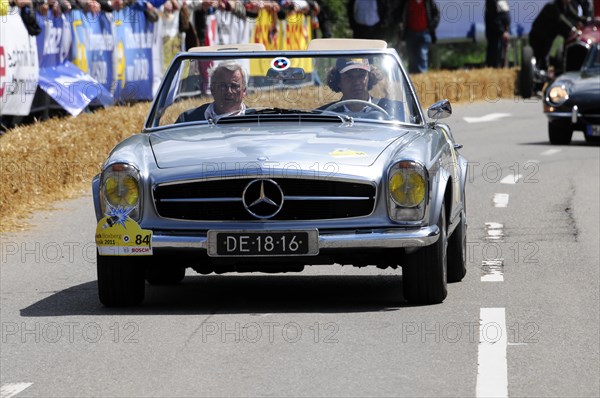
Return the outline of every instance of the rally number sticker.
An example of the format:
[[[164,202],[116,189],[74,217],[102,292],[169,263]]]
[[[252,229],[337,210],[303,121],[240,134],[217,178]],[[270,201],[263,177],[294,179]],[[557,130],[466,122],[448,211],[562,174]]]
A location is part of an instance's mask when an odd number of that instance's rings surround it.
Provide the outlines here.
[[[137,222],[127,216],[124,220],[120,220],[115,216],[106,216],[100,220],[97,226],[95,238],[96,244],[100,255],[131,256],[148,255],[152,255],[152,231],[142,229]]]

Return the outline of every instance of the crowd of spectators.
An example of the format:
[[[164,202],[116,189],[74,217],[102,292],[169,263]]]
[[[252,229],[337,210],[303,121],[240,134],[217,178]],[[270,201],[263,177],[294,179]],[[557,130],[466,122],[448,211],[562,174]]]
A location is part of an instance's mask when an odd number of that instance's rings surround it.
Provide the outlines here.
[[[349,22],[354,38],[389,40],[405,43],[410,73],[421,73],[427,71],[430,45],[436,42],[436,29],[440,21],[440,14],[438,6],[434,0],[402,0],[398,1],[384,0],[347,0],[347,13]]]
[[[206,16],[211,14],[218,10],[231,12],[236,16],[242,18],[256,18],[261,9],[275,13],[279,19],[285,19],[288,13],[301,13],[311,15],[313,34],[318,34],[318,29],[322,32],[320,37],[331,37],[331,22],[333,16],[327,4],[322,8],[316,0],[1,0],[1,14],[6,14],[9,6],[17,6],[26,27],[30,35],[36,35],[40,33],[40,28],[35,17],[35,11],[45,17],[49,11],[55,16],[77,9],[93,13],[118,11],[128,6],[141,6],[148,21],[155,22],[159,19],[161,12],[166,15],[178,12],[183,16],[179,30],[186,33],[186,49],[194,46],[203,45],[206,29]]]
[[[30,35],[37,35],[41,31],[35,16],[36,11],[42,15],[66,13],[73,9],[80,9],[90,13],[110,12],[134,5],[142,8],[148,20],[157,21],[161,15],[168,15],[178,12],[180,16],[179,31],[185,34],[184,49],[205,45],[206,31],[206,17],[217,10],[228,11],[241,18],[256,18],[261,10],[266,10],[284,20],[289,12],[310,15],[313,37],[333,37],[332,26],[336,17],[331,6],[332,0],[41,0],[1,0],[0,12],[5,13],[9,5],[19,7],[22,19]],[[429,46],[436,41],[436,29],[440,21],[440,13],[435,0],[345,0],[348,22],[354,38],[380,39],[394,42],[405,43],[410,73],[420,73],[427,71]],[[551,0],[541,11],[533,24],[530,39],[537,57],[541,59],[542,65],[553,39],[558,35],[565,35],[593,13],[590,0]],[[485,0],[485,20],[487,45],[486,66],[499,67],[506,65],[505,51],[509,33],[510,15],[507,0]]]
[[[440,21],[440,13],[436,0],[347,0],[348,19],[354,38],[380,39],[404,44],[406,48],[406,56],[409,72],[415,74],[427,71],[430,45],[436,42],[436,30]],[[592,0],[550,0],[541,10],[533,23],[529,38],[536,56],[542,67],[546,67],[546,58],[555,38],[559,35],[564,37],[580,28],[582,24],[593,15]],[[487,47],[486,52],[486,65],[495,68],[507,66],[507,49],[510,33],[511,22],[509,4],[508,0],[485,0],[484,16]]]

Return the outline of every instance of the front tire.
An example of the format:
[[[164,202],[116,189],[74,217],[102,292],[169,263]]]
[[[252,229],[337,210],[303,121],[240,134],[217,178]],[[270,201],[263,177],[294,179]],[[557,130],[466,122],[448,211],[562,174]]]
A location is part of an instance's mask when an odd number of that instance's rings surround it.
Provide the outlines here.
[[[573,131],[570,121],[566,120],[555,120],[553,121],[549,121],[548,126],[548,131],[550,143],[553,145],[569,145],[572,139]]]
[[[448,242],[447,265],[448,269],[447,280],[449,283],[458,282],[462,280],[466,274],[466,256],[467,228],[465,211],[461,211],[461,218],[458,225],[451,236]]]
[[[134,306],[139,304],[143,301],[145,293],[144,266],[139,257],[125,256],[105,256],[97,255],[97,271],[99,300],[105,307],[111,307]]]
[[[533,60],[533,50],[531,46],[528,45],[523,47],[521,55],[521,69],[518,78],[519,87],[519,91],[521,96],[526,99],[531,97],[533,93],[533,84],[534,86],[533,77],[534,73]]]
[[[443,302],[447,295],[447,248],[448,244],[447,239],[445,206],[442,202],[438,224],[440,231],[438,241],[432,245],[421,248],[415,252],[407,256],[406,264],[403,268],[403,287],[405,299],[411,303],[420,304],[435,304]]]

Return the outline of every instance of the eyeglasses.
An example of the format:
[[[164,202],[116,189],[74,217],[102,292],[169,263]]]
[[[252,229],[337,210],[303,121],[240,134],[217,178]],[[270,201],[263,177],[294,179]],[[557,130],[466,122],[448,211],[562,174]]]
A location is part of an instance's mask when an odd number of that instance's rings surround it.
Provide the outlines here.
[[[230,90],[235,93],[239,93],[242,89],[242,85],[235,83],[215,83],[211,85],[212,87],[211,89],[214,91],[218,90],[227,91],[225,90]]]

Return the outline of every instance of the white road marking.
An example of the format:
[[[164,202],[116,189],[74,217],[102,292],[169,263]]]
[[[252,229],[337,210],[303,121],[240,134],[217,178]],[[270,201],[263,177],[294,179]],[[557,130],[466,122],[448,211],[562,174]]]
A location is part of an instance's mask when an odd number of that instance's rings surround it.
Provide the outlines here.
[[[485,240],[492,241],[502,240],[504,235],[502,230],[500,229],[491,229],[489,230],[488,231],[488,235]]]
[[[478,349],[478,369],[476,387],[476,397],[508,397],[507,356],[507,339],[505,315],[505,308],[480,308],[480,339]]]
[[[504,237],[503,228],[503,224],[494,222],[486,222],[485,224],[486,232],[487,236],[484,238],[488,241],[502,241]]]
[[[543,156],[550,156],[558,153],[561,152],[561,149],[557,149],[555,147],[554,149],[550,149],[545,151],[540,154]]]
[[[518,174],[516,175],[509,175],[503,178],[500,182],[502,184],[515,184],[521,179],[522,175]]]
[[[477,117],[463,117],[463,121],[464,120],[468,123],[477,123],[490,122],[498,120],[502,118],[508,117],[512,115],[509,113],[492,113],[483,116]]]
[[[495,193],[493,199],[494,207],[507,207],[509,200],[509,194],[501,193]]]
[[[503,228],[503,224],[495,222],[486,222],[485,225],[487,230],[492,229],[501,229]]]
[[[481,282],[504,282],[504,280],[503,275],[499,274],[488,274],[481,277]]]
[[[501,252],[496,244],[489,244],[483,254],[484,259],[481,266],[483,274],[481,277],[481,282],[503,282],[504,280],[503,276],[504,268],[504,259],[497,256],[501,256]],[[484,238],[489,242],[503,242],[504,235],[503,228],[503,224],[495,222],[486,222],[485,225],[487,236]]]
[[[13,397],[21,392],[33,384],[34,383],[5,383],[0,386],[0,398],[8,398]]]
[[[481,282],[504,282],[503,272],[504,260],[502,259],[496,259],[494,260],[486,260],[482,261],[482,266],[484,274],[481,277]]]
[[[493,242],[502,242],[504,239],[504,226],[498,222],[489,222],[489,221],[485,223],[485,231],[487,235],[485,238],[485,240]]]
[[[486,238],[486,239],[491,240],[497,240],[502,239],[504,235],[502,230],[501,228],[499,229],[489,229],[488,231],[488,235]]]

